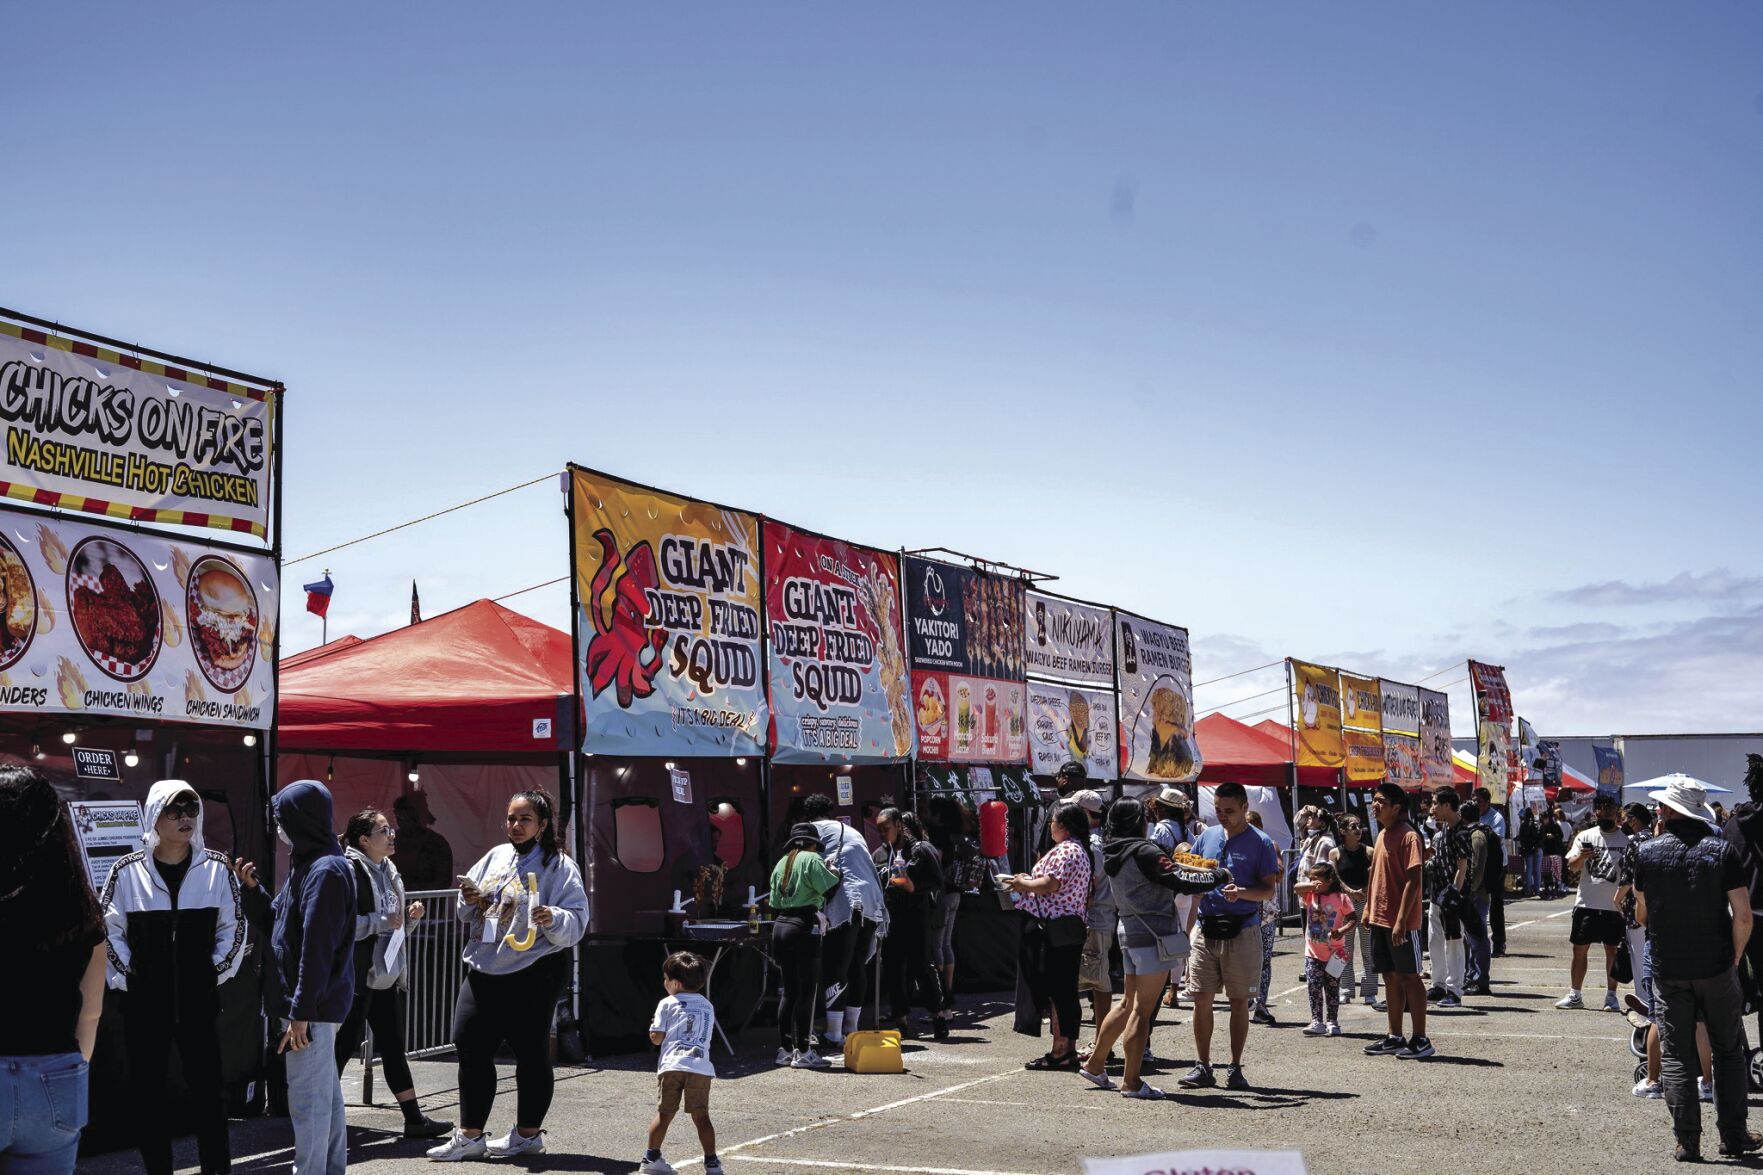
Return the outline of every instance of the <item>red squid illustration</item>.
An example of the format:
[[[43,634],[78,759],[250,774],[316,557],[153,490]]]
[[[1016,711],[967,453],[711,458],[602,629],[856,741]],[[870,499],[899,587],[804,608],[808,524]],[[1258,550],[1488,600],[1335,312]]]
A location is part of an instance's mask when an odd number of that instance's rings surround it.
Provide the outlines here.
[[[653,550],[647,541],[637,543],[622,559],[612,532],[602,528],[593,535],[602,547],[602,565],[591,582],[592,596],[589,606],[595,634],[588,643],[585,661],[594,697],[616,682],[619,705],[628,709],[636,698],[646,698],[654,692],[653,678],[663,665],[661,653],[666,640],[665,630],[646,628],[651,609],[646,591],[660,586]]]

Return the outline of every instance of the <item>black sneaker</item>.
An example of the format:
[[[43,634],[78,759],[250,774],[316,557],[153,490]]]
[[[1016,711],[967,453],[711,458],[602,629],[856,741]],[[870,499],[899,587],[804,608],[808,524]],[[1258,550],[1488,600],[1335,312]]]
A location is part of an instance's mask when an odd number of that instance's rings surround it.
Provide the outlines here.
[[[1196,1065],[1185,1075],[1179,1079],[1177,1083],[1181,1088],[1188,1089],[1211,1088],[1216,1087],[1217,1081],[1211,1066],[1207,1064],[1202,1063]]]
[[[1427,1037],[1417,1036],[1394,1054],[1399,1059],[1412,1059],[1416,1060],[1429,1058],[1435,1055],[1436,1051],[1433,1045]]]
[[[1277,1026],[1277,1021],[1271,1011],[1265,1008],[1255,1008],[1252,1012],[1251,1019],[1254,1024],[1266,1026]]]
[[[1723,1139],[1719,1147],[1719,1154],[1725,1157],[1738,1157],[1758,1151],[1763,1148],[1763,1135],[1753,1131],[1747,1131],[1743,1135],[1728,1139]]]
[[[1445,988],[1436,985],[1429,988],[1426,993],[1426,999],[1430,1002],[1437,1002],[1449,994]]]
[[[1366,1056],[1393,1056],[1407,1048],[1407,1043],[1402,1037],[1394,1035],[1387,1035],[1380,1040],[1366,1046],[1363,1051]]]
[[[1252,1087],[1244,1075],[1240,1065],[1231,1065],[1228,1070],[1225,1088],[1232,1091],[1249,1091]]]

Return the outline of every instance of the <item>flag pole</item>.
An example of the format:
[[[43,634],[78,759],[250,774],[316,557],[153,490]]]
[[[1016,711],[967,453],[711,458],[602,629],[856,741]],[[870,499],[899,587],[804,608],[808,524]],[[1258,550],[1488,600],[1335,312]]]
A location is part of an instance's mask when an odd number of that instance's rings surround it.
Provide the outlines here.
[[[328,644],[328,602],[325,613],[321,615],[321,645]],[[329,569],[325,567],[324,574],[328,581],[331,573]]]

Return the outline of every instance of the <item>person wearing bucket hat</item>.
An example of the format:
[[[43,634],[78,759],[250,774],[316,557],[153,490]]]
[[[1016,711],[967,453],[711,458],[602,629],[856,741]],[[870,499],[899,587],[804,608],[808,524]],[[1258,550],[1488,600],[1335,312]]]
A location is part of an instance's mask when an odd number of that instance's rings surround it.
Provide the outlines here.
[[[1634,867],[1637,920],[1646,927],[1661,1038],[1664,1096],[1672,1116],[1677,1161],[1700,1161],[1701,1112],[1695,1076],[1696,1023],[1705,1022],[1710,1048],[1721,1155],[1738,1156],[1763,1149],[1763,1135],[1748,1129],[1746,1052],[1742,1021],[1743,1000],[1736,970],[1752,931],[1752,913],[1743,865],[1736,850],[1716,831],[1704,784],[1687,777],[1678,777],[1648,797],[1663,807],[1664,829],[1640,848]]]
[[[825,1068],[830,1064],[811,1047],[810,1033],[815,1004],[816,977],[819,972],[823,946],[821,915],[827,896],[840,886],[840,879],[822,859],[819,832],[811,822],[792,825],[780,859],[772,872],[769,898],[775,920],[772,933],[773,956],[783,976],[778,1015],[781,1041],[776,1063],[797,1068]]]

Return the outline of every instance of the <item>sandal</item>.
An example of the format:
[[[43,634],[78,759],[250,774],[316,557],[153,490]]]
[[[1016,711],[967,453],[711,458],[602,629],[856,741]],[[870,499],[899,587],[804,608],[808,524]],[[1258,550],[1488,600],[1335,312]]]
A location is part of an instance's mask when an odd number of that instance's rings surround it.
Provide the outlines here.
[[[1025,1063],[1023,1067],[1027,1070],[1042,1071],[1055,1069],[1059,1062],[1050,1051],[1040,1057]]]
[[[1082,1063],[1074,1050],[1056,1058],[1049,1052],[1048,1057],[1049,1063],[1048,1068],[1061,1071],[1076,1071],[1082,1067]]]

